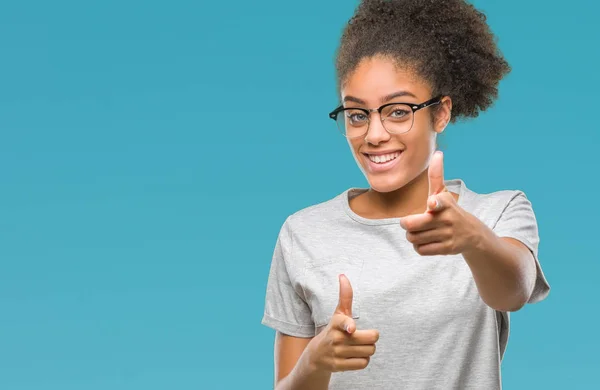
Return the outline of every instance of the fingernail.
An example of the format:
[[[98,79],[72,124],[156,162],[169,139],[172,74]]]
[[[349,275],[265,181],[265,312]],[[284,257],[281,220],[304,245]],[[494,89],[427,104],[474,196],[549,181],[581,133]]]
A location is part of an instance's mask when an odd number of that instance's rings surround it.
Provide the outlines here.
[[[433,195],[429,197],[427,201],[427,207],[430,208],[431,208],[431,205],[433,199],[435,202],[434,209],[437,205],[437,199]]]

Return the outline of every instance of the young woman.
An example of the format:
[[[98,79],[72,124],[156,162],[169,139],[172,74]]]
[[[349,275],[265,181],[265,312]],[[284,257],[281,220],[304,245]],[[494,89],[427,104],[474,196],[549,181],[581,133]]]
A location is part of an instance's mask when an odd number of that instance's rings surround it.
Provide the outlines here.
[[[368,180],[370,188],[350,188],[334,198],[296,212],[285,220],[276,243],[268,281],[263,324],[276,329],[275,368],[276,389],[501,389],[501,363],[509,335],[509,313],[545,298],[550,289],[537,257],[539,240],[536,219],[530,202],[522,191],[504,190],[481,195],[469,189],[461,179],[444,180],[442,154],[437,150],[436,137],[454,120],[475,116],[489,107],[497,96],[499,80],[511,69],[498,50],[484,15],[464,0],[382,1],[366,0],[361,3],[343,33],[336,60],[338,87],[342,105],[329,114],[347,140],[356,162]]]

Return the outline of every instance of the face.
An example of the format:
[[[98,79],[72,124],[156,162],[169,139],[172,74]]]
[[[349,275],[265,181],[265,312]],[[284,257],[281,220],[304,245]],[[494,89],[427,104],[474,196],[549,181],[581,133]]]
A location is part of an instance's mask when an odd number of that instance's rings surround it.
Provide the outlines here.
[[[410,131],[400,134],[391,134],[384,128],[377,112],[371,113],[368,132],[359,138],[347,138],[357,164],[367,179],[372,189],[378,192],[389,192],[399,189],[416,178],[427,169],[430,158],[435,151],[437,134],[443,131],[450,119],[451,101],[445,96],[441,104],[419,110],[414,113],[414,123]],[[429,84],[409,70],[400,68],[390,60],[380,56],[363,60],[349,76],[341,88],[341,98],[345,107],[376,108],[387,103],[405,103],[420,104],[434,97]],[[403,92],[403,96],[386,99],[386,96],[396,95]],[[435,110],[435,117],[430,110]],[[382,162],[391,158],[394,160]],[[382,153],[386,155],[376,157]]]

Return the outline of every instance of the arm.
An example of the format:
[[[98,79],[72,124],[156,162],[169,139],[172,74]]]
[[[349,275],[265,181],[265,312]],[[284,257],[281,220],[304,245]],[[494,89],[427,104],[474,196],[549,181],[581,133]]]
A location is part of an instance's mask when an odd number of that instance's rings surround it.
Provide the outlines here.
[[[498,236],[484,224],[479,222],[476,243],[462,254],[471,270],[480,295],[487,305],[499,311],[517,311],[525,305],[532,292],[535,283],[536,271],[535,259],[529,249],[521,242],[512,238]]]
[[[516,311],[523,307],[534,295],[537,279],[537,247],[539,240],[536,220],[530,202],[522,191],[516,191],[503,210],[493,230],[476,217],[459,206],[455,197],[445,186],[443,178],[443,153],[436,153],[429,166],[429,181],[430,187],[426,213],[401,217],[400,224],[406,231],[407,238],[421,255],[438,255],[461,254],[470,268],[482,300],[489,306],[499,311]],[[542,273],[536,300],[543,299],[550,289]]]
[[[417,252],[422,255],[433,255],[462,254],[472,273],[482,300],[489,306],[499,311],[516,311],[525,305],[532,293],[536,279],[536,264],[532,252],[519,240],[507,237],[502,237],[476,217],[459,207],[449,193],[437,194],[439,206],[432,212],[402,218],[401,224],[407,231],[407,238],[414,245]],[[507,232],[506,228],[501,231]]]
[[[286,335],[280,332],[276,332],[275,347],[275,390],[302,390],[306,389],[315,390],[328,390],[331,373],[319,371],[314,366],[309,363],[309,351],[307,347],[313,338],[302,338]]]

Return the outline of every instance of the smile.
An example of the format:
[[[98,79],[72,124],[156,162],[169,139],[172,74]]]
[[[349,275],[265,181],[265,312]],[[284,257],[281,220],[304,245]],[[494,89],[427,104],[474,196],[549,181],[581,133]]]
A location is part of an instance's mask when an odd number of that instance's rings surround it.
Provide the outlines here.
[[[382,172],[389,170],[399,163],[397,162],[401,159],[402,151],[397,151],[390,153],[381,155],[363,154],[365,162],[366,168],[369,172],[374,173]]]
[[[397,152],[393,153],[384,155],[367,155],[368,158],[373,162],[378,164],[382,164],[393,160],[397,158],[401,153],[402,152]]]

